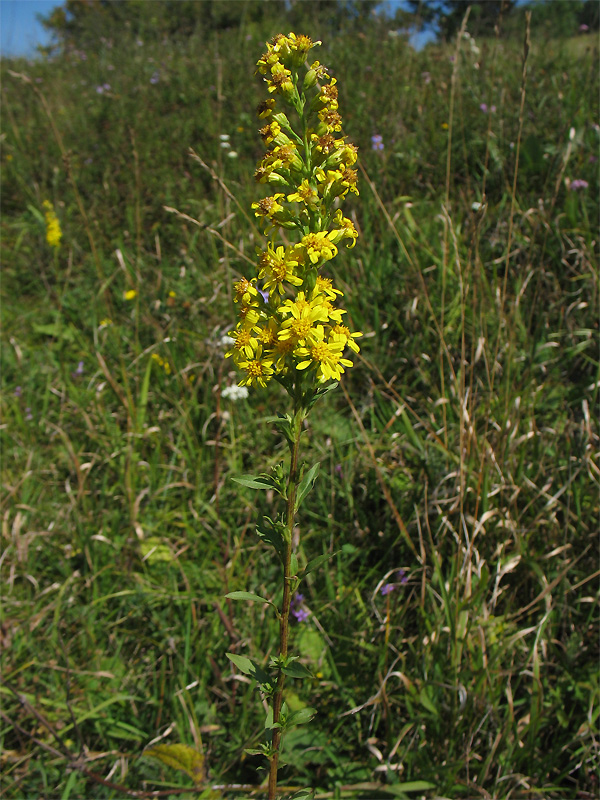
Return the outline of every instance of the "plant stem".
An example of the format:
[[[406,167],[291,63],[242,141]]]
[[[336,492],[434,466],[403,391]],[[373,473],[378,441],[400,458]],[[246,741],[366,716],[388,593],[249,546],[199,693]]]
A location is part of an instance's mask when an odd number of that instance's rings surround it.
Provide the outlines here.
[[[291,572],[292,541],[294,525],[296,496],[298,480],[298,459],[300,439],[304,417],[304,410],[300,409],[295,412],[293,425],[291,455],[287,488],[287,501],[285,525],[286,529],[286,544],[283,568],[283,594],[282,609],[280,621],[280,635],[279,656],[281,660],[287,658],[289,634],[289,620],[291,597],[290,584]],[[273,728],[272,749],[273,753],[270,759],[270,766],[268,790],[268,800],[275,800],[276,796],[278,763],[281,740],[281,732],[280,728]],[[278,724],[281,712],[285,675],[280,665],[278,673],[276,689],[273,698],[273,723]]]

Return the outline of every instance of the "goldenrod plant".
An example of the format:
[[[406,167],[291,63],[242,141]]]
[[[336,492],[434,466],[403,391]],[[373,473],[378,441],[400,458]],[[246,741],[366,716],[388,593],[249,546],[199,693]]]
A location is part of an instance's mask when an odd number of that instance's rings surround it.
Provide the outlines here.
[[[343,216],[340,206],[348,193],[358,194],[356,169],[357,148],[345,139],[338,107],[338,87],[325,66],[316,61],[307,69],[307,55],[317,44],[307,36],[293,34],[275,36],[256,65],[264,79],[269,95],[256,110],[264,125],[259,132],[268,149],[255,171],[256,182],[269,188],[270,195],[252,204],[256,216],[262,220],[268,240],[259,254],[254,276],[240,278],[234,287],[239,316],[229,353],[243,375],[239,385],[265,387],[272,379],[280,383],[290,397],[291,410],[272,418],[289,445],[290,455],[287,471],[280,464],[269,474],[237,478],[240,484],[254,488],[275,490],[285,501],[285,512],[276,520],[264,516],[256,534],[274,550],[282,565],[282,596],[279,605],[247,592],[230,592],[228,598],[269,602],[275,608],[280,628],[279,650],[267,668],[244,656],[227,654],[236,667],[256,680],[269,708],[265,722],[266,740],[253,754],[263,754],[269,761],[268,800],[276,797],[278,768],[283,736],[288,728],[310,721],[316,711],[310,707],[291,713],[283,698],[286,677],[303,679],[311,674],[289,651],[289,618],[292,599],[305,575],[317,567],[328,556],[322,556],[300,568],[292,540],[296,514],[317,476],[319,464],[302,469],[299,460],[300,438],[307,415],[316,401],[336,386],[346,368],[353,366],[348,351],[358,352],[360,332],[352,332],[344,323],[345,310],[336,305],[342,293],[322,271],[338,253],[338,245],[345,239],[348,247],[354,247],[358,233],[352,221]]]

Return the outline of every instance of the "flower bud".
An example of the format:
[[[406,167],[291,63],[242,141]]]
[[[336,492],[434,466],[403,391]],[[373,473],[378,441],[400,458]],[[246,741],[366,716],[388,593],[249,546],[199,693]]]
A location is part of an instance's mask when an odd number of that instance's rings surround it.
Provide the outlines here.
[[[315,86],[317,82],[317,72],[312,68],[307,71],[304,79],[302,89],[304,92]]]
[[[310,296],[316,285],[318,272],[316,267],[312,267],[305,273],[304,281],[302,285],[302,289],[308,297]]]

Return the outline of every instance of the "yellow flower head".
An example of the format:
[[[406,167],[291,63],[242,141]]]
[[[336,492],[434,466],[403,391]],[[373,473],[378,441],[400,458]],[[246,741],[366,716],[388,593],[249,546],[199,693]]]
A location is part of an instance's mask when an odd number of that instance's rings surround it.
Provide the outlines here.
[[[296,192],[288,195],[286,199],[290,202],[294,202],[303,203],[312,210],[314,210],[319,201],[319,197],[318,193],[309,183],[308,179],[304,179],[298,188]]]
[[[264,280],[263,290],[271,292],[275,290],[282,296],[285,292],[284,281],[294,286],[300,286],[303,282],[296,272],[299,262],[293,249],[280,246],[275,250],[270,246],[261,256],[259,264],[259,279]]]
[[[272,218],[274,214],[283,210],[283,206],[277,201],[285,195],[280,193],[273,196],[264,198],[258,202],[252,204],[252,208],[255,212],[255,217],[265,217]]]
[[[277,92],[283,95],[289,95],[293,92],[294,86],[291,77],[291,72],[288,70],[280,63],[275,63],[271,69],[271,78],[267,79],[268,90],[270,93]]]
[[[325,332],[322,325],[317,325],[314,331],[311,342],[306,347],[300,347],[295,350],[294,355],[302,360],[296,364],[296,369],[301,370],[311,367],[316,367],[318,381],[323,382],[329,380],[340,380],[345,367],[352,367],[352,362],[348,359],[342,357],[344,344],[340,339],[330,339],[325,342]]]
[[[245,376],[239,383],[240,386],[250,386],[255,382],[264,388],[271,379],[274,373],[272,366],[273,362],[273,358],[268,355],[263,355],[262,350],[262,346],[259,344],[252,356],[237,362],[237,366],[245,372]]]
[[[308,234],[302,238],[301,244],[305,251],[308,258],[312,264],[316,264],[333,259],[337,254],[337,248],[331,239],[331,232],[323,232],[312,233]]]
[[[320,295],[310,301],[306,300],[304,292],[300,291],[295,301],[289,300],[280,307],[282,314],[291,314],[282,322],[278,337],[283,340],[292,338],[296,343],[303,345],[312,338],[315,329],[314,324],[318,322],[326,322],[329,316],[328,310],[324,304],[324,298]]]
[[[125,300],[130,301],[134,299],[137,295],[137,291],[133,289],[131,289],[126,291],[123,296]]]
[[[255,286],[255,280],[251,281],[247,280],[244,276],[234,284],[234,292],[235,290],[234,302],[242,302],[247,305],[254,301],[258,296],[258,291]]]

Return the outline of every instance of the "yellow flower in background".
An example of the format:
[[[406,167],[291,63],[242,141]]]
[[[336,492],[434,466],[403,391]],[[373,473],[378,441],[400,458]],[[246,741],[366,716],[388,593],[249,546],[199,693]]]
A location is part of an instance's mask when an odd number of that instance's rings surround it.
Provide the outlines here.
[[[54,210],[52,203],[48,200],[43,200],[43,207],[45,208],[46,236],[47,243],[54,248],[58,248],[62,237],[62,233],[59,221]]]
[[[128,290],[124,293],[124,299],[128,301],[134,300],[137,295],[137,291],[132,289]]]

